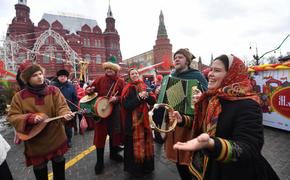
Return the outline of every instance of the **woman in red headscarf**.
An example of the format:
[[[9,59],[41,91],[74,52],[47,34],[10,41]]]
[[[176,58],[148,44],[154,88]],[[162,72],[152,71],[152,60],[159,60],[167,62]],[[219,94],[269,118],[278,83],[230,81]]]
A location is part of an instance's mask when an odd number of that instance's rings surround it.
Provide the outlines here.
[[[151,91],[150,93],[146,92],[146,85],[139,77],[139,72],[135,69],[129,69],[129,81],[123,90],[121,95],[122,99],[122,103],[124,119],[124,131],[125,135],[124,140],[124,170],[134,175],[139,176],[143,175],[143,174],[152,172],[154,169],[154,155],[153,142],[152,131],[150,127],[148,112],[148,104],[153,105],[156,101],[155,95]]]
[[[211,65],[211,70],[208,75],[209,80],[208,87],[208,91],[201,96],[195,105],[195,114],[193,127],[196,138],[184,143],[179,142],[174,145],[174,149],[195,151],[189,168],[193,175],[197,179],[222,180],[246,180],[268,179],[275,180],[279,178],[268,163],[261,154],[261,150],[264,142],[263,135],[262,114],[259,102],[259,97],[252,91],[252,87],[248,75],[247,68],[240,59],[232,55],[223,55],[216,58]],[[182,118],[176,110],[169,118],[177,118],[182,125]]]

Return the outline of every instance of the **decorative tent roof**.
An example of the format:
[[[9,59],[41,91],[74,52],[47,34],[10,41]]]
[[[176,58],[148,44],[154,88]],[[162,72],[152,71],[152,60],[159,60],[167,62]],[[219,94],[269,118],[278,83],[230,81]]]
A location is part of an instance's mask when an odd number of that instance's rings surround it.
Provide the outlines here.
[[[270,64],[266,64],[255,66],[250,66],[248,69],[249,72],[255,72],[269,70],[285,70],[285,69],[289,70],[290,68],[290,62],[284,62],[286,63]]]
[[[63,28],[70,31],[70,33],[76,33],[77,31],[81,31],[82,26],[86,24],[92,29],[96,26],[98,25],[96,20],[89,19],[78,17],[69,16],[59,15],[50,14],[44,13],[42,17],[42,19],[44,19],[50,23],[50,26],[53,22],[58,21],[63,25]]]

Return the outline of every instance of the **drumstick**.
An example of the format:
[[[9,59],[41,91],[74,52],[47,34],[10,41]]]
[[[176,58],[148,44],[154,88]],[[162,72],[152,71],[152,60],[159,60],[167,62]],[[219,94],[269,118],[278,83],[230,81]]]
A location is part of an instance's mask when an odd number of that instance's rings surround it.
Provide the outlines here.
[[[115,91],[117,92],[113,95],[116,96],[118,93],[118,91]]]

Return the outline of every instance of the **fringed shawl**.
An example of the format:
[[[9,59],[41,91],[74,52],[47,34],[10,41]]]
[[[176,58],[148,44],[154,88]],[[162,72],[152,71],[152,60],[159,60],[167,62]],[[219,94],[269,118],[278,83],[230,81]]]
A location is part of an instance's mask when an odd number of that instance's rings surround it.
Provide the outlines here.
[[[133,137],[133,145],[135,161],[138,162],[142,162],[146,159],[152,159],[153,157],[153,142],[152,131],[150,127],[149,119],[148,114],[148,107],[146,102],[144,101],[132,111],[132,115]],[[142,91],[146,91],[146,84],[141,80],[139,80],[135,82],[130,81],[124,88],[121,95],[122,99],[123,102],[126,97],[127,97],[131,90],[136,90],[138,97],[138,93]],[[126,111],[123,111],[123,119],[126,119]]]

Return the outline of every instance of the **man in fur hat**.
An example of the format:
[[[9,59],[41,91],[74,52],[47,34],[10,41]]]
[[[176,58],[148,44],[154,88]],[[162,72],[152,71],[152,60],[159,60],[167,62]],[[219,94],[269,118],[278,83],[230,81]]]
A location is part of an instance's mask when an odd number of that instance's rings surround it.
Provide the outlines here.
[[[165,143],[166,157],[170,160],[176,163],[177,168],[180,176],[182,180],[191,179],[192,176],[188,168],[191,158],[190,152],[180,151],[173,150],[173,145],[178,141],[183,142],[192,139],[192,135],[193,133],[191,129],[180,127],[176,127],[174,132],[168,133]],[[207,82],[206,80],[199,70],[193,69],[189,66],[195,57],[186,47],[185,49],[181,48],[174,53],[173,60],[174,70],[171,74],[171,76],[176,77],[180,79],[192,80],[194,79],[198,80],[200,85],[199,89],[203,90],[203,91],[207,90]],[[185,114],[184,117],[185,119]]]
[[[113,106],[113,110],[110,116],[106,118],[100,120],[100,122],[96,124],[95,128],[94,141],[94,145],[96,146],[97,158],[97,162],[95,166],[95,173],[98,174],[102,173],[104,166],[104,149],[107,135],[111,136],[109,137],[110,150],[110,159],[119,162],[123,162],[123,157],[120,155],[118,153],[122,138],[120,112],[120,98],[121,92],[125,84],[124,80],[120,78],[118,74],[120,67],[118,64],[111,62],[104,62],[102,66],[106,74],[96,79],[91,85],[86,88],[86,92],[89,94],[96,92],[98,93],[98,97],[107,96],[109,97],[109,103]]]
[[[73,112],[78,110],[77,106],[78,102],[77,94],[76,90],[74,86],[71,82],[68,81],[69,73],[70,72],[64,69],[60,69],[62,70],[57,71],[57,78],[53,84],[51,84],[59,88],[66,100],[69,106],[71,111],[73,111]],[[75,116],[72,120],[65,123],[65,129],[68,140],[68,145],[71,149],[72,145],[72,126],[73,128],[76,124],[76,120]]]
[[[73,118],[74,114],[70,110],[66,102],[64,97],[58,88],[46,84],[44,80],[44,70],[40,65],[33,64],[24,69],[21,74],[21,79],[26,85],[24,89],[15,94],[12,100],[10,109],[7,116],[7,119],[16,130],[18,132],[25,135],[30,135],[30,132],[46,119],[58,116],[62,116],[64,117],[47,123],[45,128],[32,138],[24,141],[24,152],[26,160],[26,165],[28,166],[32,165],[35,176],[37,180],[47,179],[48,175],[47,162],[52,159],[52,164],[54,179],[65,180],[65,160],[63,156],[67,149],[67,139],[62,121],[67,121]]]

